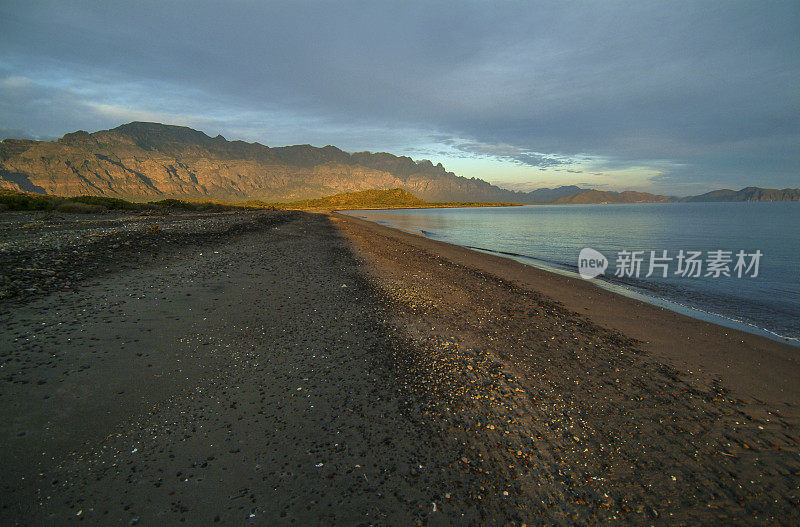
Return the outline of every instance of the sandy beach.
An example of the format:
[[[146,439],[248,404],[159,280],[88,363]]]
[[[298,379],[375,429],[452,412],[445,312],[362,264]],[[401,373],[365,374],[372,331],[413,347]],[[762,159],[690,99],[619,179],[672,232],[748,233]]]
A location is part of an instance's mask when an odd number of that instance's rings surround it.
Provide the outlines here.
[[[6,213],[0,216],[0,351],[0,523],[12,525],[54,525],[76,522],[93,525],[213,524],[234,525],[399,525],[682,524],[715,523],[792,525],[800,522],[799,350],[770,340],[698,321],[604,291],[590,284],[343,215],[267,212],[149,216]]]

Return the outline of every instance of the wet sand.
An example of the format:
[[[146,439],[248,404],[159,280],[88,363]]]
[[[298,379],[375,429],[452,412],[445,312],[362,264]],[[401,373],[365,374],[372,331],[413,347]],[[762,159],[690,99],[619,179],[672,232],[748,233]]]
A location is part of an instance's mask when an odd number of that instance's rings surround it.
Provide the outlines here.
[[[491,257],[340,216],[301,213],[126,219],[90,228],[53,217],[32,225],[0,257],[4,275],[14,275],[0,306],[0,466],[0,523],[46,525],[76,522],[97,525],[207,524],[482,525],[593,524],[617,520],[635,524],[716,522],[797,524],[799,455],[795,402],[789,389],[751,393],[733,377],[721,378],[710,367],[696,374],[638,335],[605,324],[598,314],[557,294],[559,285],[516,279]],[[109,236],[80,237],[69,243],[46,234],[58,229]],[[773,370],[774,384],[792,385],[793,369]],[[42,244],[25,253],[25,239]],[[44,277],[17,269],[45,269]]]

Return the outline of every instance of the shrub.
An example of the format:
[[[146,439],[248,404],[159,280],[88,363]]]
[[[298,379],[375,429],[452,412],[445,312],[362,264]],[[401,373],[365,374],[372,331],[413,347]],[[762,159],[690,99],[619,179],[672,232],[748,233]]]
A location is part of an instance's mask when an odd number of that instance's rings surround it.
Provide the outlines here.
[[[47,196],[32,194],[21,193],[10,191],[0,193],[0,204],[4,204],[8,210],[52,210],[57,202],[52,198]]]
[[[171,198],[158,201],[154,201],[148,202],[148,204],[156,207],[165,208],[172,208],[186,210],[196,210],[196,208],[193,204],[176,199]]]
[[[141,208],[141,206],[118,198],[95,196],[79,196],[70,198],[70,201],[88,204],[91,205],[98,205],[110,210],[136,210]]]
[[[96,213],[100,213],[108,211],[105,206],[72,201],[66,201],[56,206],[55,210],[59,212],[87,214]]]

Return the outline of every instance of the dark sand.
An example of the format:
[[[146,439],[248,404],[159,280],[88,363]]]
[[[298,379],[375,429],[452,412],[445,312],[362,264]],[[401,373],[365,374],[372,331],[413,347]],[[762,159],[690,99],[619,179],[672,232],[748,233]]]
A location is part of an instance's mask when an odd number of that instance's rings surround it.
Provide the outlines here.
[[[95,525],[318,524],[498,524],[689,523],[798,524],[797,363],[788,349],[711,325],[692,332],[690,318],[641,330],[639,320],[622,327],[627,299],[582,291],[557,277],[504,260],[343,217],[295,213],[180,215],[167,218],[66,218],[2,214],[0,264],[5,280],[0,312],[0,524],[56,525],[76,521]],[[773,386],[760,389],[747,376],[748,366]],[[639,306],[634,314],[657,318]]]

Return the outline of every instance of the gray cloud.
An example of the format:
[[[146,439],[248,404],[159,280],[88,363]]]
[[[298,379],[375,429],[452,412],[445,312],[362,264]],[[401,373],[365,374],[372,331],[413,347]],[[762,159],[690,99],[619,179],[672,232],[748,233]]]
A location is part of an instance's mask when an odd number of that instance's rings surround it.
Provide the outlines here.
[[[477,141],[461,140],[445,136],[438,136],[436,139],[443,144],[450,146],[457,152],[466,157],[492,157],[497,159],[510,161],[522,165],[537,167],[550,167],[570,163],[569,159],[561,158],[540,153],[528,151],[523,148],[508,144],[481,143]]]
[[[346,148],[421,149],[435,137],[445,137],[440,143],[468,155],[496,157],[543,169],[586,154],[619,166],[660,163],[665,169],[656,184],[689,186],[715,183],[797,186],[800,163],[800,31],[800,4],[795,2],[569,3],[547,2],[452,2],[391,4],[380,2],[201,2],[29,2],[0,5],[0,75],[31,80],[29,88],[0,85],[2,98],[11,92],[15,100],[0,102],[0,126],[53,136],[78,128],[94,129],[119,124],[129,115],[162,115],[215,132],[276,144],[295,142],[334,143]]]

